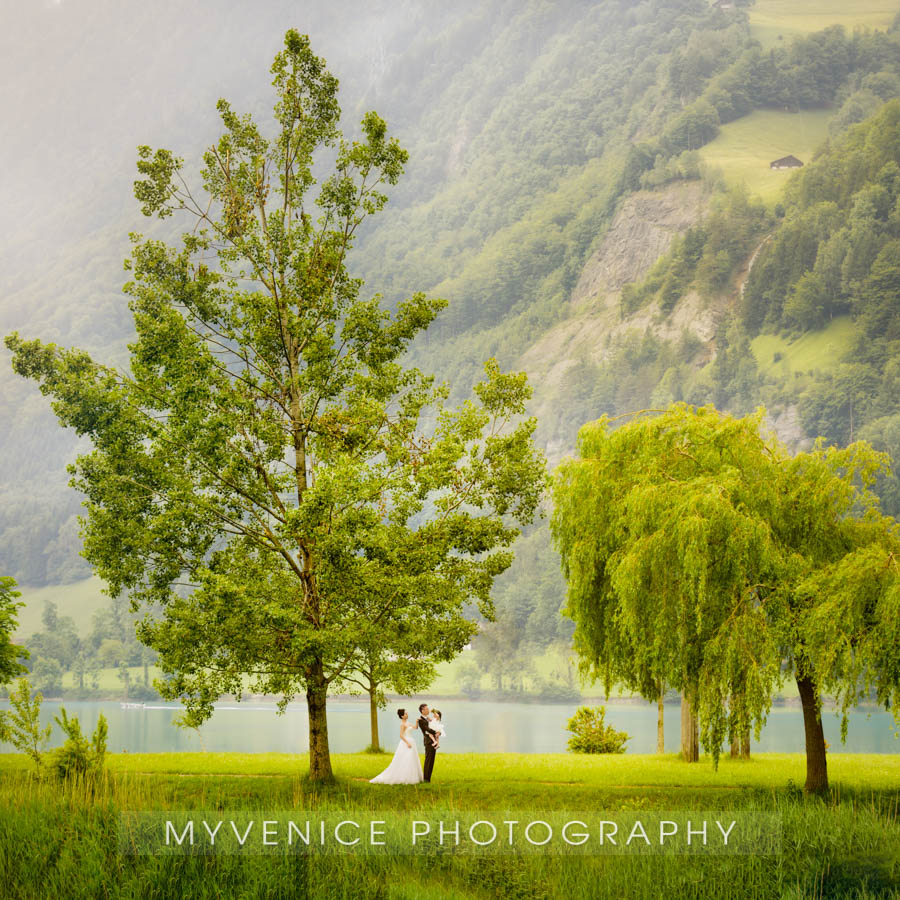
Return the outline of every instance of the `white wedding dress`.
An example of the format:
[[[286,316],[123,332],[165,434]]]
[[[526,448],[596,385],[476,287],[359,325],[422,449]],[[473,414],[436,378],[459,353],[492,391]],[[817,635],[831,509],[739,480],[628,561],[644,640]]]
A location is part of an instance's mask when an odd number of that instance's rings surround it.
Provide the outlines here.
[[[424,781],[424,776],[417,748],[412,739],[412,734],[416,729],[416,725],[408,723],[401,723],[401,739],[393,757],[387,768],[369,782],[375,784],[416,784]],[[411,747],[404,741],[404,737],[412,743]]]

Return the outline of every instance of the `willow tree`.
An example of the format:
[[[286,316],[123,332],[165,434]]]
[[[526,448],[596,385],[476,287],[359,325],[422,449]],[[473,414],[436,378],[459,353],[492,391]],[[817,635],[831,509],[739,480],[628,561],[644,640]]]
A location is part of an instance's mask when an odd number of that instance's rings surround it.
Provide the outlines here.
[[[843,449],[818,447],[815,451],[780,460],[773,531],[785,554],[784,579],[771,597],[769,616],[785,653],[785,672],[794,675],[803,708],[807,758],[806,790],[819,792],[827,788],[827,756],[821,718],[821,697],[831,696],[841,713],[841,740],[846,737],[849,710],[857,703],[874,699],[900,719],[900,530],[894,520],[879,513],[877,498],[869,490],[888,465],[888,456],[874,451],[866,442],[857,442]]]
[[[606,416],[579,431],[578,458],[563,462],[555,473],[552,530],[568,581],[567,613],[576,622],[575,641],[585,672],[604,680],[608,691],[616,681],[654,700],[661,682],[680,690],[700,715],[702,743],[717,761],[723,740],[743,735],[752,724],[758,737],[776,689],[793,674],[802,699],[807,743],[807,790],[820,791],[828,787],[820,702],[824,690],[840,696],[845,713],[867,685],[874,685],[880,700],[900,715],[899,675],[892,653],[900,640],[896,525],[880,514],[869,486],[887,460],[863,443],[841,450],[820,448],[791,457],[775,438],[762,432],[763,411],[742,420],[679,403],[661,414],[643,416],[614,430]],[[852,583],[867,590],[849,613],[851,593],[845,585],[849,570],[856,574]]]
[[[137,195],[146,216],[182,215],[193,223],[177,247],[134,235],[127,292],[136,330],[127,372],[102,365],[83,352],[8,336],[15,371],[38,381],[62,423],[91,438],[94,448],[71,467],[73,485],[85,494],[84,554],[115,596],[128,592],[133,611],[144,610],[138,637],[157,651],[164,678],[154,682],[164,697],[185,702],[184,724],[196,726],[210,716],[217,697],[252,690],[280,696],[279,710],[304,691],[309,713],[310,776],[330,778],[326,694],[343,683],[361,649],[387,639],[397,620],[430,607],[453,611],[475,602],[489,616],[492,579],[508,567],[518,525],[532,519],[544,485],[544,461],[531,440],[535,422],[522,416],[529,391],[524,375],[504,375],[492,360],[470,399],[454,410],[445,406],[447,388],[399,362],[411,340],[431,322],[445,302],[416,293],[389,313],[347,269],[347,256],[360,224],[386,204],[385,187],[399,180],[407,155],[374,112],[363,116],[361,139],[349,141],[340,134],[336,80],[298,32],[289,31],[272,67],[276,97],[272,137],[222,99],[217,103],[225,131],[203,155],[202,192],[188,188],[181,159],[166,149],[139,148]]]

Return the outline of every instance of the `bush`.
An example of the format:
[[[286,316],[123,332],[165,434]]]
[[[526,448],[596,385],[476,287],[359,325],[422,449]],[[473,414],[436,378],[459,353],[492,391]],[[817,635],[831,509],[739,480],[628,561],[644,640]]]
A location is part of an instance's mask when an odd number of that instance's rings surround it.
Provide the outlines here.
[[[43,697],[39,691],[32,699],[29,682],[24,678],[19,678],[15,687],[10,693],[11,710],[0,722],[0,737],[9,742],[18,750],[30,757],[39,771],[42,765],[42,750],[50,737],[52,726],[40,727],[40,710]]]
[[[569,721],[566,729],[574,734],[568,741],[568,748],[572,753],[625,753],[625,743],[631,738],[627,733],[615,730],[612,726],[605,724],[605,707],[583,707],[578,708],[574,716]]]
[[[101,713],[94,733],[90,742],[82,732],[78,717],[68,718],[65,709],[61,705],[60,710],[62,718],[54,717],[67,737],[65,744],[53,751],[51,759],[51,768],[60,779],[98,775],[102,771],[105,759],[107,732],[107,722],[105,716]]]

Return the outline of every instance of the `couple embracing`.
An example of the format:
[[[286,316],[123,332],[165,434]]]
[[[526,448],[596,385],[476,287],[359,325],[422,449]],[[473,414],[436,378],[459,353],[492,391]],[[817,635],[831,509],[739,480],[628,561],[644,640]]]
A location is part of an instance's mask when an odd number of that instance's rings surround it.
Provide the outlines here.
[[[430,782],[436,754],[440,739],[444,732],[440,710],[430,710],[427,702],[419,705],[419,716],[415,723],[411,723],[406,710],[401,708],[397,712],[400,722],[400,742],[388,767],[369,782],[376,784],[416,784],[422,782]],[[412,735],[418,728],[423,734],[425,749],[425,758],[424,773]]]

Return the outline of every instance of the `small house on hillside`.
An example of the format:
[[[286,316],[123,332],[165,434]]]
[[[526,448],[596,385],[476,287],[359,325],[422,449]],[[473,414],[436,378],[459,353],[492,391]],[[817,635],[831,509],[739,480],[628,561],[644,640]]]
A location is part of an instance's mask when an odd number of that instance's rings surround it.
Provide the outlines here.
[[[716,0],[712,5],[712,9],[728,10],[734,8],[734,4],[733,0]]]
[[[774,170],[777,169],[789,169],[803,167],[803,162],[791,154],[785,157],[774,161],[770,163],[770,168]]]

